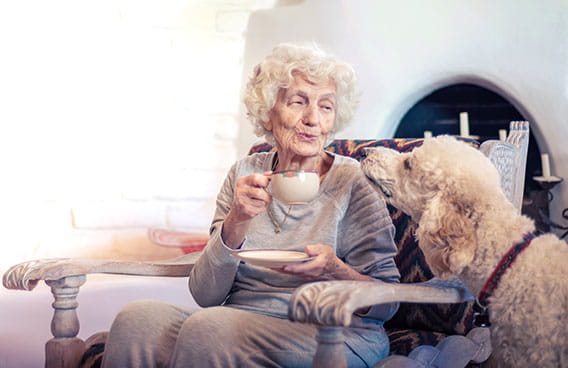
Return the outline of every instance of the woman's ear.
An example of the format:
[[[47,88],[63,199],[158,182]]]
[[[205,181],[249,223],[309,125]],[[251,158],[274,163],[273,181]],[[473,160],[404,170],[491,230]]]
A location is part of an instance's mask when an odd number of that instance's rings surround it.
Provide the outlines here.
[[[262,120],[262,125],[266,130],[271,131],[272,131],[273,127],[272,120],[271,122],[270,116],[267,120],[267,121]]]
[[[437,196],[428,202],[427,208],[421,216],[416,234],[427,261],[433,272],[439,276],[456,275],[462,272],[463,268],[469,264],[473,259],[475,248],[475,234],[476,222],[474,218],[473,204],[469,203],[456,195],[446,193]]]

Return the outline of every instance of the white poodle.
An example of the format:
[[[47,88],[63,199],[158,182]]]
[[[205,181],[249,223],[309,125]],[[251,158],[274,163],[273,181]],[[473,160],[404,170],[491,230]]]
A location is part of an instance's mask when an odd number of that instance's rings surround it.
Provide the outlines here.
[[[492,363],[505,367],[568,367],[568,244],[552,234],[538,236],[527,245],[519,245],[535,231],[533,220],[519,214],[501,190],[499,174],[488,158],[478,150],[447,135],[426,140],[422,146],[409,153],[403,153],[383,148],[368,148],[361,164],[364,172],[379,192],[393,205],[411,216],[418,224],[416,238],[434,275],[443,278],[458,276],[474,296],[487,291],[490,295],[487,300],[493,349]],[[519,255],[512,262],[511,252]],[[502,259],[509,251],[509,258]]]

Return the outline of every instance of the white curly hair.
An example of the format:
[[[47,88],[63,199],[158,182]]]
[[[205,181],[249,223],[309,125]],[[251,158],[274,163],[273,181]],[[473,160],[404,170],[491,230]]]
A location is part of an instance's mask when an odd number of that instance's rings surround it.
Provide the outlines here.
[[[280,89],[289,87],[292,83],[295,74],[300,73],[310,82],[315,84],[326,83],[331,79],[335,84],[337,89],[336,104],[336,112],[334,128],[330,135],[329,142],[333,139],[334,134],[344,128],[349,124],[359,102],[356,90],[356,75],[351,65],[337,60],[331,55],[325,52],[316,43],[303,44],[283,43],[273,49],[271,54],[255,67],[253,73],[246,86],[244,101],[248,111],[247,115],[254,127],[254,131],[257,136],[264,136],[267,142],[274,144],[274,139],[271,131],[267,130],[262,123],[269,120],[270,112],[275,105]]]

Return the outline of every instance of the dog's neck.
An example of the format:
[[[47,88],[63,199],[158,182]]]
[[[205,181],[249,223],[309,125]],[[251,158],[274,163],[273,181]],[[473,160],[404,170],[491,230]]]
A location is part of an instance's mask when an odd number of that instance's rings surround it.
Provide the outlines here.
[[[522,241],[524,234],[535,231],[533,221],[521,215],[514,215],[507,218],[507,221],[492,221],[491,224],[483,223],[476,229],[476,248],[474,258],[470,264],[464,268],[459,277],[473,295],[478,295],[493,272],[496,268],[503,257],[513,245]],[[492,219],[484,219],[489,222]]]

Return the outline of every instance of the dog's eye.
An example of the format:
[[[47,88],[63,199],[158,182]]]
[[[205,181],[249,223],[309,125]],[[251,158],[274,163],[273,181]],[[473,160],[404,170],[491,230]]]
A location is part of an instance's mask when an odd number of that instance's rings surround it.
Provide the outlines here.
[[[407,158],[403,161],[404,168],[407,170],[411,170],[411,167],[410,160],[411,159]]]

